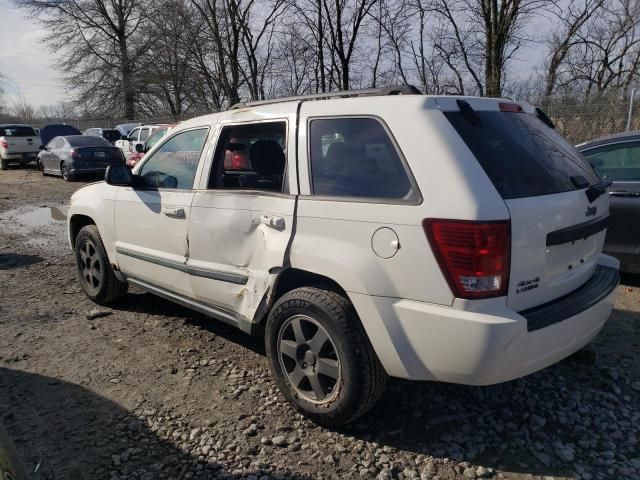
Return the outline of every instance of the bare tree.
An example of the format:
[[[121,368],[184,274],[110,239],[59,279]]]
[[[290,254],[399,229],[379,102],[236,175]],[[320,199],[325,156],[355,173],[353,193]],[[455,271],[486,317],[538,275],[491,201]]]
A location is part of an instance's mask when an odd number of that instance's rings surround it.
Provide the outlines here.
[[[545,96],[551,95],[557,85],[559,78],[562,74],[561,69],[565,60],[572,49],[581,42],[583,28],[590,20],[602,10],[606,0],[570,0],[568,4],[552,10],[558,25],[551,34],[547,42],[549,53],[549,59],[546,71],[546,79],[544,92]]]
[[[335,80],[338,88],[348,90],[351,85],[351,74],[350,70],[354,53],[364,21],[371,9],[379,0],[357,0],[351,3],[344,0],[322,0],[324,13],[329,21],[325,23],[329,32],[330,46],[332,54],[332,63],[337,71]]]
[[[36,116],[36,108],[30,103],[28,101],[25,96],[21,90],[19,90],[17,96],[13,100],[10,105],[9,109],[11,114],[12,114],[23,122],[28,124],[32,123]]]
[[[144,27],[145,13],[152,4],[146,5],[143,0],[13,0],[16,5],[37,15],[48,31],[46,42],[52,51],[59,52],[61,59],[61,69],[67,73],[68,84],[77,92],[79,100],[101,109],[108,107],[121,112],[128,118],[133,118],[136,112],[137,64],[147,47],[139,42],[140,32]]]

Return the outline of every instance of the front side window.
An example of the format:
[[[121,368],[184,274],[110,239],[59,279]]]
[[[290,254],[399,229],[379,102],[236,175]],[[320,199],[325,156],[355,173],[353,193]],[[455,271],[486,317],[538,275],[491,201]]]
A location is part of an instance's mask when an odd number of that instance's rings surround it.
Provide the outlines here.
[[[379,121],[369,118],[336,118],[332,119],[315,119],[310,122],[310,157],[313,194],[326,196],[405,200],[413,197],[412,186],[403,163],[394,144],[385,129]]]
[[[270,122],[223,127],[221,131],[215,155],[214,166],[209,183],[209,188],[262,190],[282,193],[286,168],[286,122]]]
[[[65,143],[63,138],[59,137],[55,137],[49,144],[48,143],[47,150],[59,149],[63,147]]]
[[[624,181],[640,181],[640,142],[628,143],[604,146],[584,152],[584,156],[588,159],[595,169],[605,180]]]
[[[129,135],[129,140],[132,141],[138,141],[139,133],[140,135],[140,130],[139,128],[135,128]]]
[[[140,133],[139,141],[142,142],[146,141],[148,139],[150,130],[147,128],[145,128],[141,130]]]
[[[154,188],[192,189],[198,164],[208,134],[209,128],[200,128],[179,133],[168,140],[143,164],[139,173],[142,183],[145,187]]]

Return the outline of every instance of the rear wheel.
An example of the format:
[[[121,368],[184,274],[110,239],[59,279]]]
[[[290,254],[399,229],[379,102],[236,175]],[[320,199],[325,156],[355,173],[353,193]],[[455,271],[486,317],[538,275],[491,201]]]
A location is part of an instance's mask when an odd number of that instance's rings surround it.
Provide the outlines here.
[[[64,163],[60,166],[61,171],[61,175],[64,180],[68,182],[72,181],[75,179],[74,178],[70,171],[68,166]]]
[[[266,344],[273,374],[283,395],[296,409],[316,423],[328,426],[340,426],[357,418],[369,410],[378,400],[384,389],[386,374],[367,338],[351,303],[340,294],[319,288],[305,287],[288,292],[276,302],[268,318],[266,330]]]
[[[0,159],[0,170],[7,170],[8,168],[9,163],[7,159],[1,158]]]
[[[96,225],[89,225],[82,228],[75,239],[75,252],[76,264],[81,285],[86,295],[95,302],[101,305],[109,304],[123,297],[127,293],[128,284],[119,280],[114,273]]]

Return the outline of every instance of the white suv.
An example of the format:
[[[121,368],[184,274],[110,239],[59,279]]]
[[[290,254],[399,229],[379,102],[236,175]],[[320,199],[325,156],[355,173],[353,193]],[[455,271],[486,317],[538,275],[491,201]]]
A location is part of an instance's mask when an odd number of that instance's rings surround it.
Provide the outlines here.
[[[229,111],[185,121],[157,144],[134,170],[110,166],[105,182],[85,187],[73,195],[68,220],[69,235],[84,292],[99,305],[118,300],[132,284],[255,334],[264,335],[273,374],[283,394],[297,409],[321,425],[341,425],[369,410],[382,392],[386,377],[485,385],[511,380],[547,367],[583,347],[599,332],[612,311],[618,279],[618,261],[601,253],[608,215],[607,185],[576,150],[566,142],[543,113],[528,104],[499,99],[397,95],[407,90],[349,92],[243,104]],[[249,160],[235,170],[227,152],[246,152]]]

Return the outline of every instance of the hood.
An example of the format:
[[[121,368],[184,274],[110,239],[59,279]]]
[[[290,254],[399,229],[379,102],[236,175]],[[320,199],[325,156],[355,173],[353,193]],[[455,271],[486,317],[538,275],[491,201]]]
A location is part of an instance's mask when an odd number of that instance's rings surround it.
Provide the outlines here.
[[[55,137],[59,136],[76,135],[81,135],[81,132],[73,126],[65,124],[49,124],[40,129],[40,133],[41,141],[42,145],[46,145],[49,141]]]

